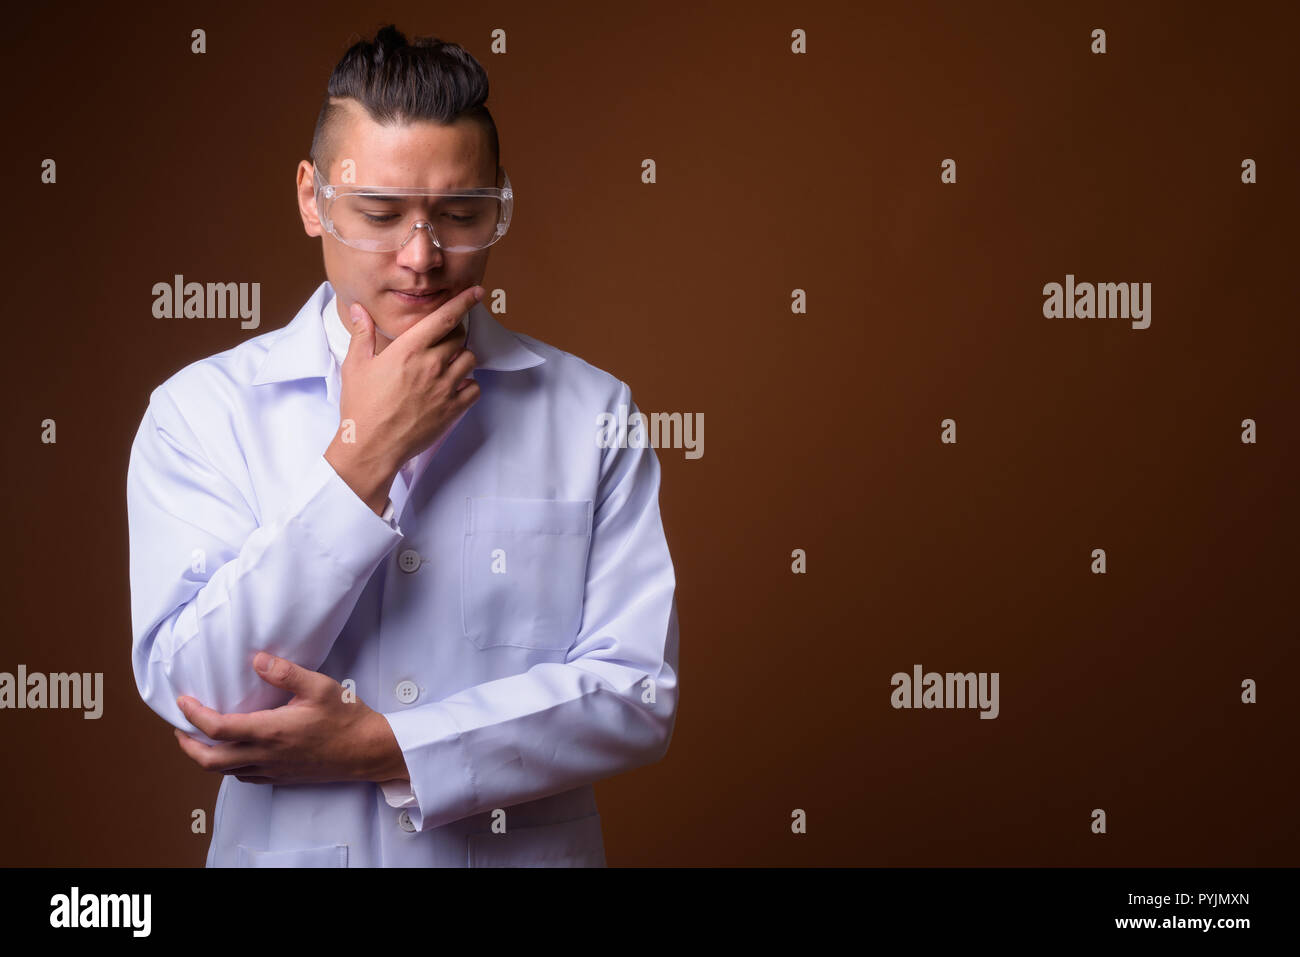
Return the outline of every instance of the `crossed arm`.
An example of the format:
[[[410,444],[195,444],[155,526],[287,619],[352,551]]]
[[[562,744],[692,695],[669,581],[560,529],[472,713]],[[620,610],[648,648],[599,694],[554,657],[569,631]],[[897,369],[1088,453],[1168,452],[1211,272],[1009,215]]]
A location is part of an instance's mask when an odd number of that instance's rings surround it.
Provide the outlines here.
[[[216,465],[167,393],[159,389],[141,426],[128,470],[134,671],[143,700],[178,730],[177,744],[202,768],[257,783],[409,782],[411,819],[417,830],[436,828],[475,813],[553,794],[659,760],[670,742],[677,702],[676,581],[658,510],[659,470],[652,449],[632,447],[608,450],[596,489],[581,629],[562,661],[546,661],[522,672],[474,684],[444,698],[389,713],[374,712],[319,669],[371,576],[403,534],[375,514],[321,457],[313,461],[280,512],[261,522],[247,504],[251,496]],[[626,384],[608,398],[635,410]]]

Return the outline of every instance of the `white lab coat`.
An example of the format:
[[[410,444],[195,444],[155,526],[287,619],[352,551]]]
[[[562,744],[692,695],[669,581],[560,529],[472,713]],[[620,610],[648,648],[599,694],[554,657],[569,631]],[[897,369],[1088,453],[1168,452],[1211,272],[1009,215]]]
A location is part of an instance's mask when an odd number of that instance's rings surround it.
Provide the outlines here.
[[[476,356],[481,395],[441,442],[416,460],[411,490],[403,473],[394,480],[388,521],[365,505],[322,456],[339,427],[340,372],[324,325],[334,294],[326,281],[287,325],[181,369],[153,392],[131,451],[127,478],[134,673],[141,696],[164,720],[210,744],[175,705],[183,694],[225,714],[278,707],[291,697],[258,678],[250,662],[261,649],[355,685],[356,695],[389,720],[411,776],[409,789],[363,782],[286,786],[245,783],[224,775],[213,819],[207,866],[604,866],[604,849],[592,782],[659,760],[669,746],[678,702],[675,576],[658,509],[660,470],[653,448],[604,447],[596,440],[599,413],[636,412],[626,384],[570,354],[503,327],[481,303],[469,312],[467,346]]]

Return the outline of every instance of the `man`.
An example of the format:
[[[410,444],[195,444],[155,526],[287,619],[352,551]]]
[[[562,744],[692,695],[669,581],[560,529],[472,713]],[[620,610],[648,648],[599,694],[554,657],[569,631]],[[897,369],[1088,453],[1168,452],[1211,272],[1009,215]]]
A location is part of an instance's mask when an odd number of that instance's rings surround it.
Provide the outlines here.
[[[175,727],[178,743],[202,768],[222,774],[208,866],[384,866],[605,865],[593,781],[658,760],[669,746],[678,702],[675,578],[658,509],[659,467],[652,448],[597,440],[600,414],[638,414],[624,382],[536,339],[507,330],[479,300],[489,249],[509,223],[512,196],[499,159],[483,68],[462,48],[426,38],[411,45],[391,26],[348,50],[331,77],[309,161],[297,169],[297,198],[306,234],[321,237],[327,278],[288,325],[182,369],[154,391],[132,448],[128,476],[134,674],[145,702]]]

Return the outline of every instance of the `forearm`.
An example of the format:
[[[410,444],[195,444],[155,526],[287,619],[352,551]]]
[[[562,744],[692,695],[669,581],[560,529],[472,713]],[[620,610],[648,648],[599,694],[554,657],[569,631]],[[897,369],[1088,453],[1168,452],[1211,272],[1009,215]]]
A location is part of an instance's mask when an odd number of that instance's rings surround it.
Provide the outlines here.
[[[325,458],[340,477],[367,506],[378,515],[382,515],[389,497],[389,493],[398,468],[385,457],[355,443],[343,442],[341,429],[324,453]]]
[[[377,712],[372,712],[371,720],[367,721],[361,737],[361,752],[363,756],[360,765],[363,779],[377,783],[394,781],[409,782],[409,775],[406,763],[390,724],[384,716]]]
[[[521,674],[478,685],[441,702],[387,715],[410,769],[410,783],[417,802],[410,815],[422,831],[495,807],[505,807],[564,791],[654,762],[664,754],[673,730],[676,708],[676,675],[670,662],[646,670],[592,661],[583,665],[545,664]],[[644,699],[646,678],[657,688],[653,703]],[[675,658],[676,626],[674,613],[669,640]]]

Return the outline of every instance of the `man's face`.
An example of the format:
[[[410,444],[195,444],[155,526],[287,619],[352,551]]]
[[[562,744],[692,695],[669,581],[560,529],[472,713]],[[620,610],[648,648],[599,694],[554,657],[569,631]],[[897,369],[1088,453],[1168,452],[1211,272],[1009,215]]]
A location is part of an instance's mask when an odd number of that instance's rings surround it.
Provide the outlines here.
[[[491,247],[474,252],[443,252],[435,246],[427,230],[418,229],[402,249],[379,253],[347,246],[323,230],[315,208],[313,172],[310,161],[301,162],[297,172],[298,203],[307,235],[323,237],[324,272],[337,294],[336,305],[345,330],[352,331],[349,308],[358,301],[376,323],[376,352],[462,290],[482,283]],[[425,188],[443,190],[498,186],[497,171],[484,128],[474,121],[462,120],[446,126],[424,120],[405,125],[385,126],[375,123],[356,101],[345,99],[346,115],[336,128],[336,149],[329,168],[321,173],[330,184],[343,185],[341,172],[346,159],[355,163],[353,182],[357,185]],[[410,301],[398,292],[431,288],[443,292],[421,301]]]

